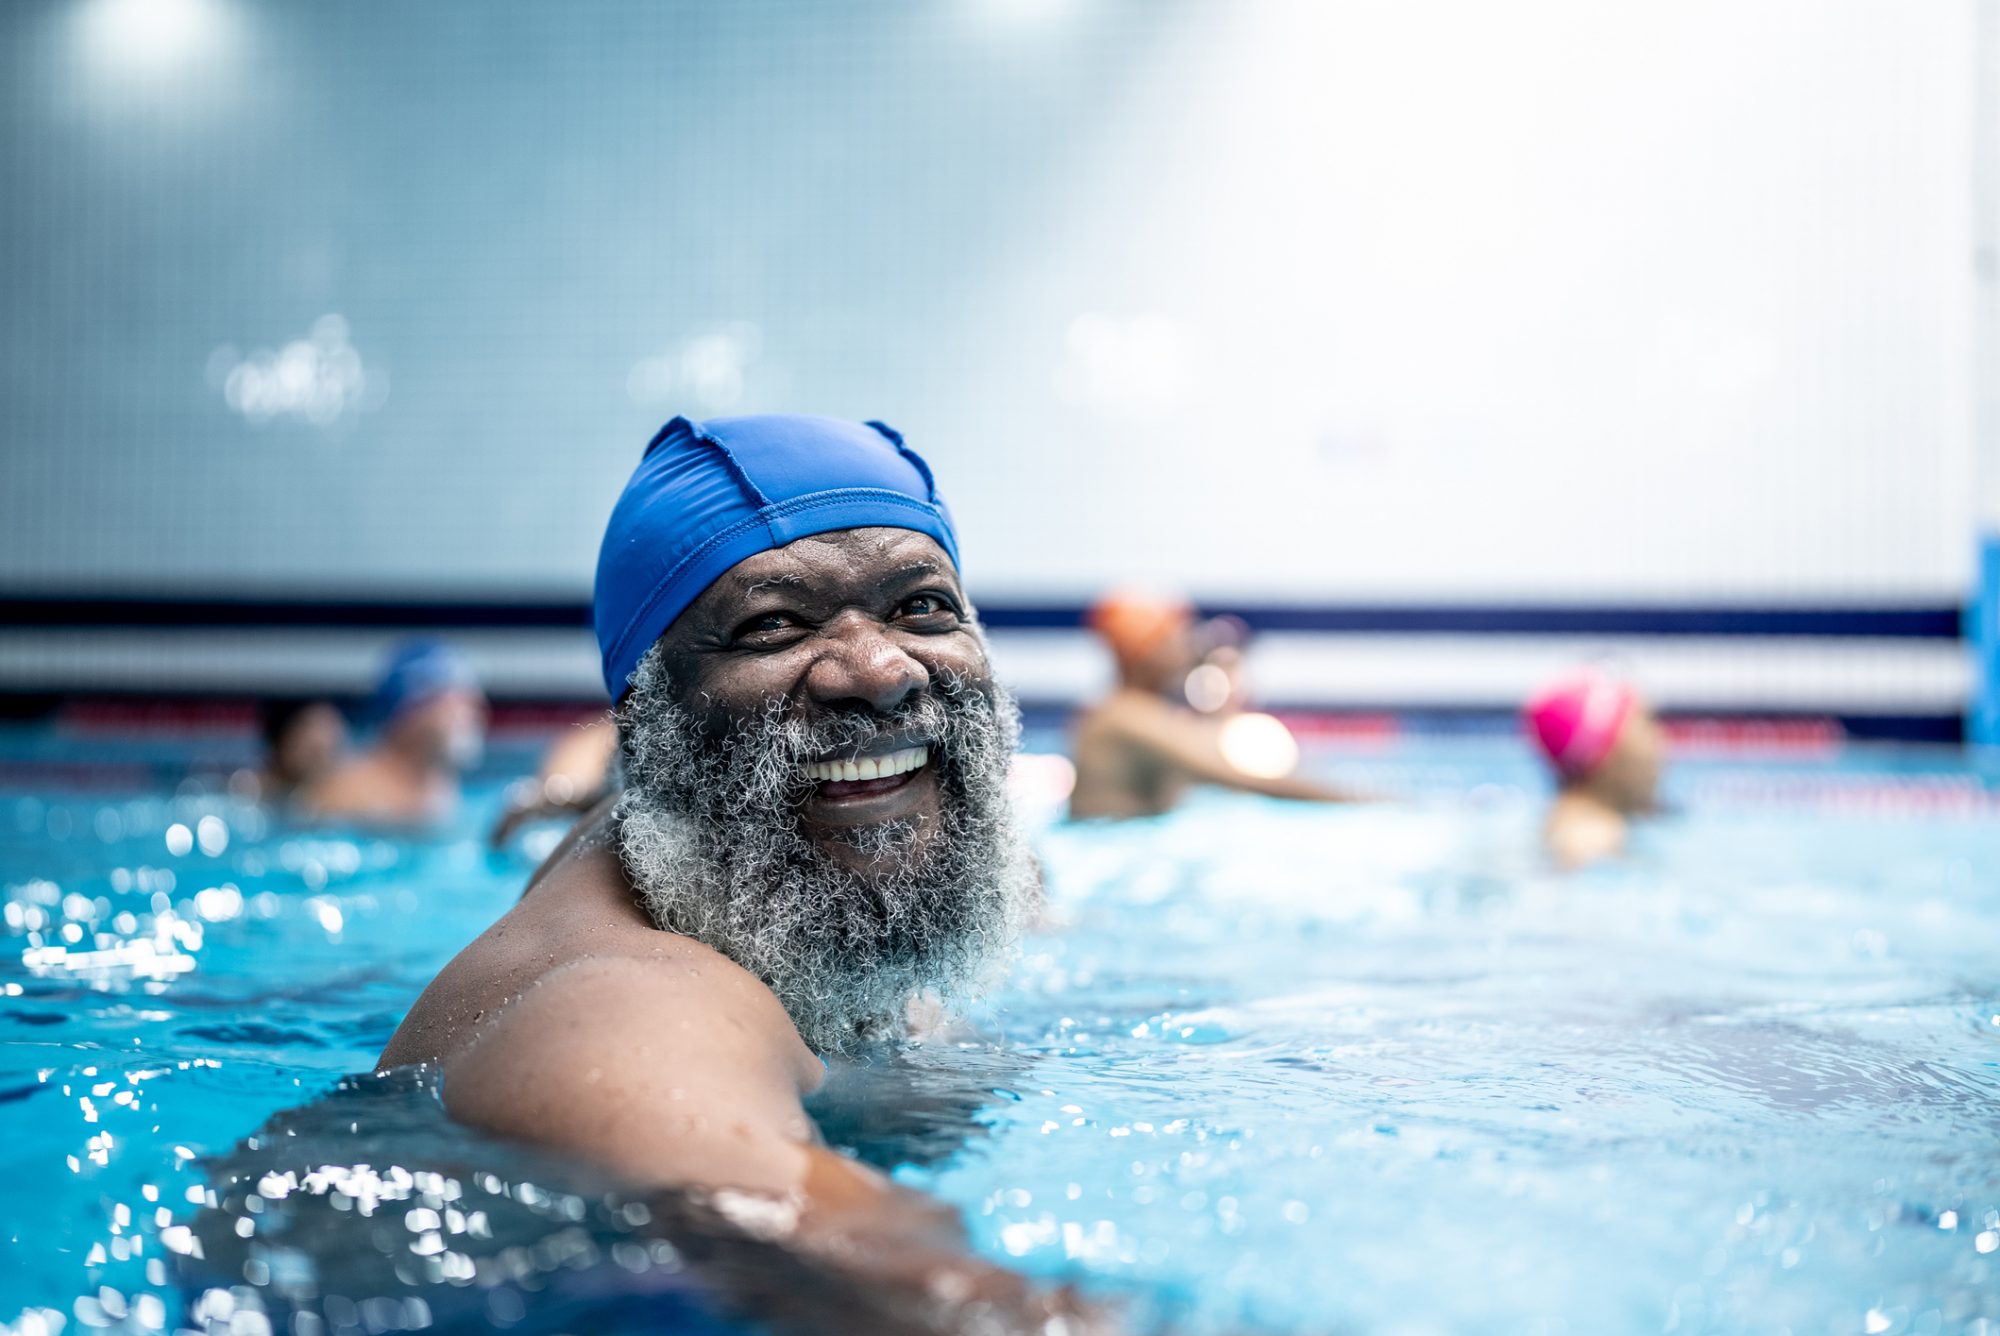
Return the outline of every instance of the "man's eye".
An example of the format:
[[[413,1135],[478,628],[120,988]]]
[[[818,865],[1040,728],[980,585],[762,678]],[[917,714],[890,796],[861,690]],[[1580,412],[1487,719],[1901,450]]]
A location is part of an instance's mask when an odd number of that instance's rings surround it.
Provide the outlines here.
[[[905,617],[929,623],[940,624],[945,622],[956,623],[958,617],[957,608],[941,595],[925,593],[913,596],[902,603],[901,614]]]
[[[780,613],[767,613],[750,619],[738,626],[732,637],[739,640],[771,637],[793,629],[795,624],[788,615]]]

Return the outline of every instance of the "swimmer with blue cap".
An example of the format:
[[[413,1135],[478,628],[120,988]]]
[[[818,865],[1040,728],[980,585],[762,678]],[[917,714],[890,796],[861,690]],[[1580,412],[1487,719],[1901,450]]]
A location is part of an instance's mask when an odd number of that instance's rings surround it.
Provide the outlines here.
[[[801,1101],[824,1080],[824,1059],[909,1034],[920,997],[948,1002],[978,987],[1003,959],[1039,900],[1039,877],[1010,811],[1005,783],[1018,732],[1016,707],[996,682],[962,577],[957,530],[928,464],[889,426],[800,415],[670,421],[651,441],[611,512],[597,567],[594,619],[606,690],[613,703],[624,791],[584,818],[532,878],[520,903],[437,976],[383,1053],[380,1064],[439,1063],[454,1118],[594,1160],[639,1186],[710,1188],[716,1202],[741,1202],[761,1233],[874,1294],[939,1311],[1009,1315],[995,1330],[1098,1327],[1078,1304],[969,1257],[939,1207],[821,1144]]]
[[[476,675],[460,653],[440,641],[419,639],[403,642],[389,651],[367,704],[366,715],[377,731],[371,745],[302,789],[297,802],[304,813],[324,819],[388,826],[421,826],[447,820],[459,806],[461,774],[477,766],[483,754],[487,704]]]

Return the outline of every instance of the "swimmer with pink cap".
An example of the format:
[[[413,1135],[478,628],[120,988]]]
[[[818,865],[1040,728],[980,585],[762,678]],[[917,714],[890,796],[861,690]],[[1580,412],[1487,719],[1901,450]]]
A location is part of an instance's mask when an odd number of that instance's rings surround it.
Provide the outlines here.
[[[1654,809],[1664,750],[1664,734],[1652,712],[1632,686],[1586,666],[1570,671],[1535,695],[1523,709],[1528,732],[1553,768],[1560,788],[1546,823],[1544,839],[1553,857],[1565,867],[1578,867],[1624,851],[1631,817]]]

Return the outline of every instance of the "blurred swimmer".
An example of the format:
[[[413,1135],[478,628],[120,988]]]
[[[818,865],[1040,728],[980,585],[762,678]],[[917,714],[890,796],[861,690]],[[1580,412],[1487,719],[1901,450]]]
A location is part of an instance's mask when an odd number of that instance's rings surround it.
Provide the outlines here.
[[[460,800],[460,775],[478,764],[483,755],[487,701],[463,656],[440,642],[414,639],[393,649],[371,698],[369,714],[379,727],[373,745],[302,791],[301,808],[318,817],[393,825],[427,824],[449,818]]]
[[[565,729],[548,748],[535,778],[522,780],[509,787],[505,809],[488,836],[494,849],[503,848],[522,826],[542,820],[572,819],[594,808],[614,791],[611,769],[617,746],[616,722],[607,714],[578,727]]]
[[[1633,687],[1586,667],[1567,674],[1531,699],[1524,712],[1529,731],[1555,771],[1559,789],[1544,827],[1544,841],[1554,859],[1565,868],[1577,868],[1624,852],[1631,817],[1654,810],[1665,751],[1665,734],[1652,711]]]
[[[1176,596],[1126,588],[1109,594],[1091,609],[1086,623],[1107,643],[1117,663],[1118,686],[1106,699],[1084,709],[1074,733],[1076,780],[1069,807],[1072,818],[1151,816],[1171,810],[1193,784],[1206,783],[1277,797],[1315,801],[1349,801],[1353,796],[1296,775],[1298,745],[1282,723],[1269,715],[1244,712],[1240,669],[1243,625],[1231,618],[1197,624],[1191,604]]]
[[[267,700],[261,708],[260,727],[266,753],[262,768],[256,777],[256,796],[267,802],[283,803],[323,778],[339,764],[350,740],[346,718],[333,703],[320,699],[290,697]]]

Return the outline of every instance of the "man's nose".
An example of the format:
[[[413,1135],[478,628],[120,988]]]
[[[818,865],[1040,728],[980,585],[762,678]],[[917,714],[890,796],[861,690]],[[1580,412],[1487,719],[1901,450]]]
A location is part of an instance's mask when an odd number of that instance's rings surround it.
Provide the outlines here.
[[[878,620],[855,614],[845,614],[821,629],[825,647],[808,671],[805,683],[810,698],[822,706],[864,706],[878,713],[890,713],[928,685],[930,676],[922,664],[895,643]]]

